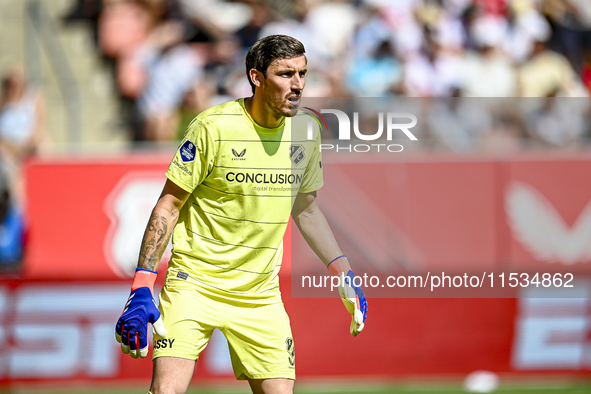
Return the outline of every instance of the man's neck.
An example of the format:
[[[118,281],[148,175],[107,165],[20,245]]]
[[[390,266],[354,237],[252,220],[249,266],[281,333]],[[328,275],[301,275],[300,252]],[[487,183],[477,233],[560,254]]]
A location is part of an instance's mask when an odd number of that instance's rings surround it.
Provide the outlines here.
[[[279,116],[268,109],[262,97],[259,100],[259,96],[253,96],[244,99],[244,104],[246,110],[250,116],[259,126],[272,129],[280,126],[284,122],[285,116]]]

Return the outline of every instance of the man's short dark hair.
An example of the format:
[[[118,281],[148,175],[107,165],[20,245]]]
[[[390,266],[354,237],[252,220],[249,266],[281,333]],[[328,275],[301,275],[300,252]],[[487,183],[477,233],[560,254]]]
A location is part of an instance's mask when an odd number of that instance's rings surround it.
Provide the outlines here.
[[[248,51],[246,57],[246,71],[248,80],[254,94],[255,86],[250,77],[250,70],[255,69],[262,72],[265,77],[269,65],[276,59],[286,59],[298,57],[304,55],[305,49],[302,43],[298,40],[292,37],[284,35],[271,35],[259,39]]]

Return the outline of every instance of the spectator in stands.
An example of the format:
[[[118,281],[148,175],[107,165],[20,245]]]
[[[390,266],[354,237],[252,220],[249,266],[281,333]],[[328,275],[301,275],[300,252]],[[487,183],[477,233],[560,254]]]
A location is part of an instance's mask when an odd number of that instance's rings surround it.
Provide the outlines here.
[[[382,19],[385,23],[392,37],[394,46],[397,52],[397,56],[404,61],[420,52],[423,42],[424,37],[421,25],[415,16],[417,9],[423,2],[414,0],[400,1],[374,0],[366,0],[371,5],[378,8]]]
[[[137,64],[145,70],[146,78],[145,85],[138,98],[137,105],[143,124],[141,140],[162,142],[175,140],[178,126],[177,111],[181,105],[185,96],[196,82],[202,71],[202,61],[197,52],[190,46],[184,43],[182,39],[184,32],[181,24],[173,22],[167,22],[154,31],[147,43],[136,52],[135,57]]]
[[[405,94],[409,96],[430,97],[451,96],[454,91],[460,86],[462,79],[462,59],[453,51],[441,46],[431,30],[425,29],[425,37],[424,50],[420,53],[410,56],[405,65],[404,72],[404,82]]]
[[[203,68],[203,76],[197,79],[187,92],[179,112],[179,125],[177,133],[177,139],[182,139],[187,127],[194,117],[204,110],[214,105],[240,97],[250,95],[251,88],[248,82],[244,83],[243,70],[236,67],[235,62],[239,57],[240,47],[239,40],[233,36],[228,36],[208,46],[207,59]]]
[[[17,206],[14,200],[11,192],[10,181],[4,170],[0,166],[0,272],[16,268],[23,258],[24,247],[25,227],[22,212]]]
[[[430,134],[434,139],[438,146],[442,146],[453,151],[462,152],[473,150],[479,147],[480,141],[484,134],[492,128],[492,120],[489,109],[484,100],[476,100],[457,97],[438,100],[434,101],[428,113],[427,122]]]
[[[147,40],[157,21],[155,21],[149,7],[143,1],[137,0],[105,0],[102,13],[101,13],[98,24],[99,46],[103,55],[110,59],[117,61],[128,56],[132,56],[133,52]]]
[[[7,73],[2,82],[2,92],[0,98],[0,144],[4,152],[9,152],[13,156],[24,159],[37,152],[43,134],[44,104],[40,92],[27,84],[24,73],[19,67],[15,67]]]
[[[591,95],[591,48],[586,50],[583,54],[583,58],[584,62],[581,72],[581,79],[583,84],[587,90],[587,94]]]
[[[27,84],[24,73],[20,67],[13,67],[2,80],[2,91],[0,95],[0,156],[10,178],[10,182],[16,198],[21,206],[24,198],[24,187],[21,175],[23,163],[30,157],[37,153],[44,134],[45,106],[40,92]]]
[[[542,142],[544,145],[558,147],[571,147],[580,144],[583,137],[588,134],[588,123],[584,120],[589,110],[588,103],[584,100],[574,98],[560,97],[555,97],[556,92],[553,92],[549,97],[542,99],[535,99],[537,106],[525,114],[526,129],[529,135],[535,141]]]
[[[539,41],[535,43],[533,52],[529,60],[519,67],[518,74],[520,92],[520,96],[527,97],[544,97],[556,95],[559,96],[587,96],[586,92],[579,77],[575,72],[568,60],[563,55],[547,49],[544,42]]]
[[[471,27],[470,33],[472,40],[478,48],[477,52],[467,51],[464,57],[462,71],[463,76],[461,87],[463,96],[474,97],[511,97],[517,95],[517,85],[514,66],[501,47],[507,38],[507,21],[500,16],[484,15],[475,20]]]
[[[62,18],[63,24],[71,24],[79,22],[85,22],[90,24],[92,30],[93,42],[98,48],[98,23],[102,10],[104,0],[76,0],[71,3],[71,7],[66,14]]]
[[[122,123],[128,127],[135,139],[141,139],[142,125],[137,112],[135,103],[145,84],[146,80],[145,72],[135,61],[134,54],[148,39],[157,22],[147,4],[140,0],[105,0],[101,14],[98,21],[98,39],[99,47],[104,60],[113,70],[116,91],[119,96],[120,114]]]
[[[308,0],[298,0],[294,2],[295,8],[295,14],[267,23],[260,32],[260,37],[276,34],[286,34],[297,38],[304,44],[309,63],[314,64],[331,73],[336,79],[341,80],[343,68],[342,55],[350,47],[356,22],[356,14],[354,5],[347,1],[315,2]],[[326,23],[330,20],[337,23]]]
[[[229,86],[232,80],[231,76],[237,69],[236,60],[240,50],[240,45],[238,40],[232,36],[227,36],[215,42],[212,46],[210,51],[208,60],[204,66],[204,70],[207,80],[214,84],[215,90],[215,96],[219,96],[219,98],[214,98],[215,101],[220,103],[234,99],[236,97],[231,97],[230,92],[231,86]]]
[[[549,47],[561,53],[568,59],[575,70],[579,72],[583,64],[583,59],[582,55],[585,49],[591,48],[591,2],[587,0],[541,0],[541,10],[548,18],[552,27],[553,33],[552,39],[549,43]]]
[[[252,7],[248,4],[238,1],[206,0],[178,0],[179,8],[185,20],[191,24],[191,31],[187,38],[191,42],[214,42],[227,36],[246,26],[253,16],[253,12],[258,9]]]
[[[392,32],[386,18],[386,13],[379,7],[364,3],[360,10],[359,23],[352,39],[352,48],[354,59],[359,59],[368,58],[374,55],[377,50],[380,43],[386,42],[392,40]]]
[[[237,31],[236,35],[240,43],[241,49],[245,52],[257,41],[260,36],[260,33],[262,29],[271,19],[272,12],[269,6],[262,0],[252,0],[250,5],[252,8],[252,14],[248,24]]]
[[[529,1],[514,1],[510,4],[506,36],[503,43],[503,48],[515,64],[519,65],[526,61],[530,57],[535,45],[536,41],[545,41],[550,37],[551,31],[550,25],[540,12],[535,8],[533,3]]]
[[[518,105],[522,100],[515,99],[503,100],[498,101],[494,100],[478,100],[481,106],[487,104],[488,108],[488,117],[492,120],[490,129],[481,137],[480,146],[481,150],[503,154],[513,153],[519,151],[522,147],[523,142],[526,136],[523,126],[522,115]]]
[[[359,58],[353,62],[347,76],[347,87],[350,94],[354,96],[380,97],[391,94],[398,89],[396,86],[402,79],[402,69],[399,61],[395,57],[391,42],[384,40],[378,47],[372,56]]]

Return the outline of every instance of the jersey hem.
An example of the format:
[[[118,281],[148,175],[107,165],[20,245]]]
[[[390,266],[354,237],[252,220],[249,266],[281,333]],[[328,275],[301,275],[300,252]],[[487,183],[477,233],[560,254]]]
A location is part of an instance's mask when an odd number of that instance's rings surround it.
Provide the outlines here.
[[[283,304],[282,295],[280,289],[277,289],[277,293],[270,296],[262,296],[255,294],[235,294],[231,293],[225,294],[217,291],[213,288],[202,282],[194,278],[189,274],[184,271],[169,267],[166,274],[165,281],[165,285],[168,284],[172,286],[176,283],[183,284],[187,284],[193,287],[195,291],[199,292],[203,296],[216,300],[219,302],[225,302],[234,305],[255,305],[259,306],[266,305]],[[178,276],[179,272],[187,275],[187,279],[182,279]]]
[[[300,188],[301,189],[297,192],[300,193],[308,193],[316,191],[320,189],[324,186],[324,183],[319,184],[319,185],[304,189]]]
[[[181,188],[185,191],[192,194],[193,190],[191,188],[179,179],[172,173],[168,171],[165,174],[166,177],[176,185]]]
[[[157,354],[153,353],[152,360],[155,360],[156,358],[167,357],[179,358],[193,361],[197,361],[199,357],[196,358],[195,356],[183,354],[174,353],[162,354]]]

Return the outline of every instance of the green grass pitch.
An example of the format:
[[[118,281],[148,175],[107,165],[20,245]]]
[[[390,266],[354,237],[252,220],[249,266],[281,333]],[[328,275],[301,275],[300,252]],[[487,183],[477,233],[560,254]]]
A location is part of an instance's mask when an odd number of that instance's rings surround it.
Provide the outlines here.
[[[357,383],[345,386],[332,383],[314,384],[296,385],[295,394],[346,394],[357,393],[380,394],[462,394],[466,393],[459,384],[442,383],[414,384],[377,384],[373,383],[363,384]],[[520,383],[502,384],[493,393],[506,394],[587,394],[591,393],[591,382],[585,383],[552,383],[540,382],[539,384],[533,383]],[[34,390],[20,389],[10,390],[11,393],[28,394],[97,394],[101,393],[110,394],[147,394],[147,389],[137,389],[121,390],[90,388],[83,389],[42,389]],[[241,387],[223,388],[209,388],[205,389],[195,388],[190,389],[186,394],[247,394],[251,393],[247,385]]]

